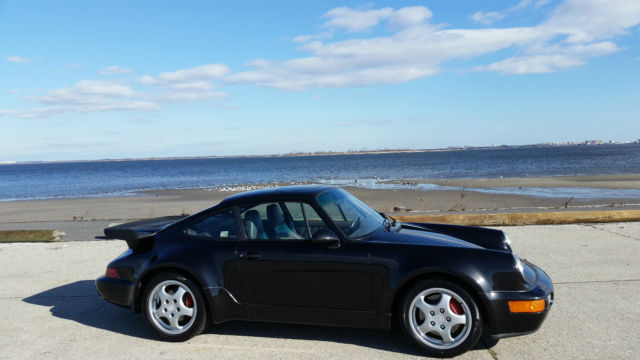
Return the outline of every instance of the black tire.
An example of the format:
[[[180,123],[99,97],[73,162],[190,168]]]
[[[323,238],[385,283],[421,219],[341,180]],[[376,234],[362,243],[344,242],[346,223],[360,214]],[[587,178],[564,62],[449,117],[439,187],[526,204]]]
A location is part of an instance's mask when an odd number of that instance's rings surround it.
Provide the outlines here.
[[[157,337],[165,341],[178,342],[185,341],[203,332],[207,323],[207,313],[206,304],[200,288],[190,279],[180,274],[169,272],[164,272],[154,276],[144,289],[141,307],[147,323]]]
[[[477,305],[472,296],[462,287],[452,282],[440,280],[424,280],[419,282],[408,291],[400,303],[399,314],[399,323],[404,335],[414,345],[426,356],[435,357],[454,357],[465,352],[477,343],[482,333],[482,319]],[[447,301],[448,297],[454,301]]]

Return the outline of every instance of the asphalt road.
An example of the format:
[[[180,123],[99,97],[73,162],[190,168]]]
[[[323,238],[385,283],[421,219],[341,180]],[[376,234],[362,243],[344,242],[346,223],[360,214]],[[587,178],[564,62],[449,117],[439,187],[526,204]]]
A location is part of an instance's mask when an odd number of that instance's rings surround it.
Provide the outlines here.
[[[108,358],[113,359],[151,358],[158,359],[238,359],[249,358],[272,359],[408,359],[421,357],[397,333],[384,331],[261,323],[232,322],[212,327],[204,334],[184,343],[166,343],[155,340],[141,316],[101,300],[95,294],[93,279],[103,272],[107,262],[126,249],[124,242],[95,240],[40,244],[0,244],[0,358],[23,359],[71,358],[90,359]],[[538,332],[524,337],[504,339],[488,348],[483,343],[459,358],[475,359],[636,359],[640,349],[640,223],[615,223],[594,225],[525,226],[504,228],[512,240],[515,252],[537,264],[549,273],[555,284],[556,301],[547,320]],[[82,225],[83,235],[75,234],[72,226],[66,229],[70,238],[76,240],[84,237],[88,240],[100,235],[104,224],[88,222]],[[48,228],[57,228],[52,222]]]

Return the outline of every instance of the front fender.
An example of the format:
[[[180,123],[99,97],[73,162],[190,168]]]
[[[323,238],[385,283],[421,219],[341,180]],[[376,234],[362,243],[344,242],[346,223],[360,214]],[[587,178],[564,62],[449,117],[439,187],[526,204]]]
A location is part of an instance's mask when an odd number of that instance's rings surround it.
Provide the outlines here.
[[[519,276],[514,269],[510,254],[504,252],[482,249],[439,246],[432,246],[385,244],[371,244],[374,298],[376,302],[374,306],[376,311],[389,312],[397,296],[416,278],[440,275],[446,276],[457,280],[477,294],[482,292],[493,291],[505,286],[505,277]],[[516,288],[524,287],[521,280],[516,283]],[[513,282],[508,282],[509,286],[513,286]]]

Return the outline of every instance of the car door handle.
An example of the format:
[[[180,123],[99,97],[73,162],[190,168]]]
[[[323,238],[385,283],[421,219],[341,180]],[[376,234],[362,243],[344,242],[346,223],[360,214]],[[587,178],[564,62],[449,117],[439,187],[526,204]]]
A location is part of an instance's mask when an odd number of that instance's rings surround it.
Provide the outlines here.
[[[262,256],[254,252],[242,252],[244,253],[240,253],[239,258],[245,260],[255,260],[260,258]]]

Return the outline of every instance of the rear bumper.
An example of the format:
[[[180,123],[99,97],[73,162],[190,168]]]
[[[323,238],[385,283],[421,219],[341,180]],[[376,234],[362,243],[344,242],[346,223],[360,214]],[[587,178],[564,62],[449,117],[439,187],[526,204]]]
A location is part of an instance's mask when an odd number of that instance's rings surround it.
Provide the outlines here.
[[[536,272],[536,280],[532,287],[523,291],[496,291],[480,293],[489,317],[491,332],[492,336],[496,338],[501,338],[522,335],[534,332],[539,329],[549,312],[554,300],[553,285],[550,278],[544,271],[529,262],[525,263]],[[545,310],[535,313],[511,313],[508,305],[508,301],[519,300],[536,300],[540,299],[545,299]]]
[[[98,295],[103,299],[120,306],[131,307],[135,288],[135,284],[133,282],[126,280],[114,279],[101,276],[95,282]]]

